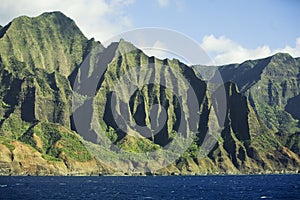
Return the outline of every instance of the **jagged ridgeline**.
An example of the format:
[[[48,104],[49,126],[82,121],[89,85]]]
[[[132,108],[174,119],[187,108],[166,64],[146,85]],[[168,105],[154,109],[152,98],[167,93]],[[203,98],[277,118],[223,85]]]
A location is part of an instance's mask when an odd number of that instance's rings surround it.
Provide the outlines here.
[[[74,119],[79,123],[77,127],[82,127],[81,133],[88,132],[92,123],[92,119],[86,121],[84,126],[81,121],[88,118],[82,118],[82,113],[86,113],[87,110],[95,113],[89,113],[90,116],[97,116],[98,122],[105,131],[116,130],[114,142],[119,142],[128,135],[134,136],[142,136],[150,139],[153,143],[163,146],[167,145],[178,132],[185,134],[192,131],[197,133],[200,121],[195,116],[200,114],[200,104],[204,103],[206,88],[206,84],[197,78],[193,70],[185,65],[175,60],[159,60],[153,57],[149,57],[129,43],[122,40],[120,42],[111,44],[108,48],[100,49],[99,53],[93,51],[82,66],[81,73],[74,85],[74,90],[80,96],[77,100],[87,99],[83,105],[76,109],[75,115],[79,115]],[[97,143],[97,132],[92,138],[92,131],[85,135],[87,140],[94,138],[92,142]],[[141,127],[149,127],[139,130],[129,126],[130,124],[136,124]],[[162,105],[154,110],[150,118],[150,112],[154,104]],[[160,127],[157,133],[152,132],[156,127]],[[195,100],[197,105],[193,105],[191,98]],[[99,74],[103,74],[103,78],[99,79]],[[194,91],[194,96],[188,94]],[[118,122],[117,118],[123,117]],[[118,115],[114,117],[114,112]],[[82,74],[88,74],[84,77]],[[87,72],[83,72],[85,68]],[[166,118],[164,122],[163,117]]]
[[[280,53],[270,57],[263,59],[247,61],[239,65],[235,64],[226,66],[221,66],[220,69],[225,81],[231,81],[237,84],[239,89],[248,99],[260,120],[264,122],[267,127],[274,132],[281,142],[299,155],[299,137],[300,103],[299,99],[300,89],[300,59],[291,57],[289,54]]]
[[[174,140],[181,133],[195,133],[195,137],[187,150],[174,162],[154,173],[164,174],[247,173],[294,171],[299,170],[299,121],[300,117],[299,102],[299,77],[300,59],[284,54],[277,54],[268,58],[218,67],[226,84],[212,93],[208,92],[207,83],[202,80],[198,72],[203,66],[190,67],[176,60],[161,60],[148,56],[128,42],[121,40],[104,47],[98,42],[86,38],[72,20],[59,12],[51,12],[32,18],[23,16],[15,19],[7,25],[0,28],[0,159],[0,174],[81,174],[118,173],[101,161],[101,156],[118,161],[118,155],[112,154],[110,149],[116,147],[130,153],[152,152],[163,148]],[[220,125],[222,129],[221,133],[212,149],[201,157],[203,142],[210,123],[217,123],[220,110],[225,107],[225,123]],[[123,158],[129,161],[121,167],[127,172],[140,161],[146,158],[133,159],[129,156]],[[191,102],[190,91],[194,91],[198,103],[197,107]],[[118,86],[127,86],[127,80],[138,88],[122,87],[118,90]],[[225,99],[218,99],[222,89],[225,93]],[[146,164],[139,168],[149,168]],[[182,82],[183,77],[189,84]],[[107,140],[101,140],[105,134]]]

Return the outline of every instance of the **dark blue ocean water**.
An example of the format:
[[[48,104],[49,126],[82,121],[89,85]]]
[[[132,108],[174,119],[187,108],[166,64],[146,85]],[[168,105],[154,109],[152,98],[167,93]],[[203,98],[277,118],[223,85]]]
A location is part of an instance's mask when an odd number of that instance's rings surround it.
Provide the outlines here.
[[[0,177],[0,199],[7,200],[24,199],[29,200],[33,199],[37,200],[58,199],[70,200],[83,199],[286,199],[290,200],[295,199],[300,199],[300,175],[254,175],[250,176],[194,176],[146,177]]]

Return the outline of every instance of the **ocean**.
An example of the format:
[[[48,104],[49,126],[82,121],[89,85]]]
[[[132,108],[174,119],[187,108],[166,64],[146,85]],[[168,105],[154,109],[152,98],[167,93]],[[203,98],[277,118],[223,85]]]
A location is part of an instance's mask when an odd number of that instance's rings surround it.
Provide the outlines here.
[[[288,199],[286,200],[300,199],[300,175],[243,175],[237,176],[231,175],[225,176],[144,176],[136,177],[132,176],[122,177],[115,176],[83,177],[0,177],[0,199],[7,200],[37,200],[60,199],[66,200],[87,199],[183,199],[244,199]]]

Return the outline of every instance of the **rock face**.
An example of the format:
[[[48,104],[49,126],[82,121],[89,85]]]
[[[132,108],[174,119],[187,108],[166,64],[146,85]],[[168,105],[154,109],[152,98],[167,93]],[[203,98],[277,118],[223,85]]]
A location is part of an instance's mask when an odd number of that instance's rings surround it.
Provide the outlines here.
[[[128,152],[138,153],[158,150],[166,146],[182,133],[195,133],[196,137],[185,152],[174,162],[159,170],[147,172],[151,174],[160,174],[257,173],[298,172],[300,164],[299,138],[300,132],[299,126],[300,114],[299,106],[300,84],[300,59],[291,57],[287,54],[279,54],[263,59],[218,67],[224,81],[224,86],[215,89],[213,93],[208,92],[209,85],[195,72],[202,66],[188,66],[174,59],[161,60],[148,56],[128,42],[121,40],[105,48],[98,42],[86,38],[72,20],[58,12],[43,14],[35,18],[19,17],[0,29],[0,171],[0,175],[84,175],[134,173],[127,169],[137,164],[130,158],[124,166],[124,171],[117,171],[102,161],[101,154],[115,160],[115,155],[104,153],[115,146]],[[225,122],[220,125],[221,133],[206,156],[200,156],[210,124],[218,123],[223,102]],[[134,88],[119,88],[115,85],[125,85],[127,79],[140,87]],[[108,149],[101,149],[103,131],[108,140]],[[218,100],[218,93],[224,90],[225,100]],[[114,117],[114,113],[122,117],[117,123]],[[195,107],[192,101],[193,97],[199,104]],[[75,95],[75,105],[72,109],[72,99]],[[79,119],[81,126],[75,125]]]

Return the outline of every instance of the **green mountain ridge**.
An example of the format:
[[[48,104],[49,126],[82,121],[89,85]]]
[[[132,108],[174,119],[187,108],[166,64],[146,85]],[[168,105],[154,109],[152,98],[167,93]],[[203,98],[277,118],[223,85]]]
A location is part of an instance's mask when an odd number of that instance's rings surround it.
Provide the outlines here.
[[[0,175],[51,175],[146,174],[187,174],[228,173],[233,174],[298,172],[300,164],[299,140],[300,130],[299,126],[300,114],[299,107],[300,83],[300,58],[294,58],[287,54],[276,54],[271,57],[218,67],[225,84],[211,92],[207,82],[203,81],[197,72],[202,66],[191,67],[174,59],[160,60],[154,57],[149,57],[140,50],[122,39],[105,47],[92,39],[88,40],[71,19],[59,12],[51,12],[32,18],[24,16],[15,19],[7,25],[0,29],[0,116]],[[177,151],[167,151],[169,157],[178,156],[177,160],[158,170],[149,161],[147,152],[159,151],[170,143],[174,143]],[[185,145],[175,138],[187,137],[183,133],[196,134],[188,149],[177,155]],[[213,124],[218,124],[222,129],[220,136],[206,137]],[[140,85],[132,92],[131,88],[125,87],[118,89],[118,85],[125,86],[129,79],[133,85]],[[206,151],[205,146],[210,144],[214,147],[201,157],[201,152]],[[116,147],[122,149],[123,153],[118,154],[111,150]],[[113,114],[125,117],[116,122]],[[194,108],[193,98],[197,99],[199,105]],[[157,155],[156,160],[167,159],[161,155]],[[188,80],[189,86],[184,83],[183,78]],[[221,121],[220,116],[224,116],[224,125]],[[219,95],[225,93],[225,100]],[[166,123],[161,122],[166,115]],[[160,103],[159,107],[152,106]],[[136,171],[131,170],[135,165]]]

